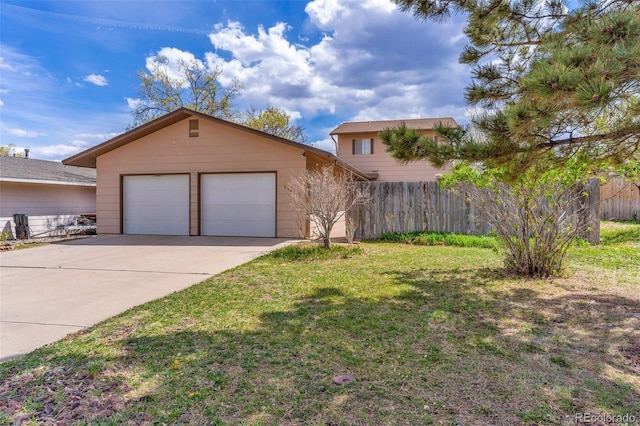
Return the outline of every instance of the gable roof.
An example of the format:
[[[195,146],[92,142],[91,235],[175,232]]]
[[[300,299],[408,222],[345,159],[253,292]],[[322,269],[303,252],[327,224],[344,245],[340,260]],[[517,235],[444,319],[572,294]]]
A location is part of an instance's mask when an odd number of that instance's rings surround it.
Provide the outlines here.
[[[352,133],[377,133],[382,131],[387,128],[396,127],[404,122],[408,128],[420,130],[429,130],[439,123],[443,123],[452,127],[458,127],[457,122],[451,117],[444,117],[440,118],[403,119],[393,120],[368,121],[360,122],[345,122],[341,124],[336,128],[330,132],[330,135],[334,135]]]
[[[0,156],[0,181],[65,185],[96,186],[96,169],[66,165],[59,162],[50,161],[8,156]]]
[[[252,133],[258,136],[269,139],[276,143],[288,145],[302,150],[306,153],[312,153],[352,173],[359,178],[368,180],[372,177],[345,162],[329,152],[307,145],[276,136],[238,124],[185,108],[182,108],[162,116],[113,138],[68,158],[63,160],[62,164],[95,168],[97,157],[183,120],[192,117],[199,118],[234,128],[241,131]]]

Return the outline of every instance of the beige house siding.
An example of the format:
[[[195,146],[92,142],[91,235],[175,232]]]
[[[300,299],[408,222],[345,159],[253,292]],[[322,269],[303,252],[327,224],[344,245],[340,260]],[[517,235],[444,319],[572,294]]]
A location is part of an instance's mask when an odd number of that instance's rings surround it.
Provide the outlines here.
[[[185,119],[97,157],[97,191],[96,195],[98,234],[117,234],[122,232],[121,182],[123,176],[146,174],[190,174],[190,235],[199,235],[200,225],[199,181],[201,174],[227,172],[276,172],[276,237],[295,237],[299,235],[295,218],[291,211],[289,197],[285,186],[293,174],[305,172],[306,164],[303,149],[283,144],[277,143],[267,137],[212,121],[199,119],[199,137],[189,137],[189,119]]]
[[[386,145],[383,144],[377,133],[356,133],[352,134],[340,134],[338,137],[338,149],[337,156],[348,163],[368,174],[378,174],[377,181],[432,181],[437,179],[437,175],[450,172],[450,166],[446,166],[440,169],[436,168],[426,161],[420,161],[403,164],[392,157],[386,151]],[[373,139],[373,154],[353,154],[352,145],[353,139]],[[435,135],[434,131],[428,130],[423,133],[429,136]]]
[[[13,214],[28,214],[31,234],[40,234],[54,232],[58,226],[67,224],[74,220],[79,214],[94,213],[96,209],[96,188],[92,186],[30,183],[18,182],[0,182],[0,232],[8,231],[14,236],[15,224],[13,220]]]

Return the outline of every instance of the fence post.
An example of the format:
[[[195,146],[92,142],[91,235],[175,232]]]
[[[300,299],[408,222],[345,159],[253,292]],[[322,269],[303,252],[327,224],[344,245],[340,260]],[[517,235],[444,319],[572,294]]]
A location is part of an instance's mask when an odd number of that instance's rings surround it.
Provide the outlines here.
[[[600,243],[600,200],[601,196],[600,187],[600,181],[594,178],[589,180],[587,187],[588,195],[587,220],[588,226],[587,239],[591,244],[596,245]]]

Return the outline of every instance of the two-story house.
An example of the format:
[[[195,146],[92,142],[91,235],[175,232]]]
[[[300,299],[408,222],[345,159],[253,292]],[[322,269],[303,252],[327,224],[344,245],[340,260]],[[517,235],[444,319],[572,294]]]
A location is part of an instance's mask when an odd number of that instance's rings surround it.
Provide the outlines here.
[[[378,134],[385,129],[395,127],[404,122],[407,127],[422,131],[427,136],[437,137],[433,129],[435,125],[441,122],[452,127],[459,126],[454,119],[450,117],[436,118],[356,122],[347,122],[343,123],[329,133],[337,144],[336,155],[347,163],[368,174],[373,180],[382,181],[432,181],[437,179],[437,175],[449,172],[450,168],[446,166],[440,169],[435,168],[427,161],[417,161],[404,164],[393,158],[387,151]],[[333,136],[337,136],[337,141]]]

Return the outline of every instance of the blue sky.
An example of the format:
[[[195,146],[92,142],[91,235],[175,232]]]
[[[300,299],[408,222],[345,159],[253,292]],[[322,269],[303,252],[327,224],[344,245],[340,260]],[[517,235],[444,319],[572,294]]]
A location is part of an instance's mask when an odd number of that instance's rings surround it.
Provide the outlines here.
[[[460,122],[465,122],[464,87],[470,82],[470,69],[458,63],[457,58],[465,42],[461,21],[454,19],[444,23],[421,22],[398,10],[387,0],[237,1],[0,1],[0,144],[28,148],[32,158],[60,160],[104,141],[122,132],[132,120],[131,105],[136,102],[138,81],[135,76],[155,55],[164,55],[174,63],[182,59],[197,59],[207,66],[223,69],[222,83],[236,78],[244,87],[236,106],[239,110],[270,105],[285,109],[305,129],[309,142],[321,148],[331,149],[329,131],[344,121],[452,116]]]

